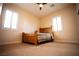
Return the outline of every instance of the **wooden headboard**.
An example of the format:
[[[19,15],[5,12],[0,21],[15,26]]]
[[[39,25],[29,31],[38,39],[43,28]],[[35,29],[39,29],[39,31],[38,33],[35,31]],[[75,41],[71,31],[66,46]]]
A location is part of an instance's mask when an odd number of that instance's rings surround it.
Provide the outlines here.
[[[45,28],[40,28],[39,31],[41,33],[48,33],[52,32],[52,27],[47,27]]]

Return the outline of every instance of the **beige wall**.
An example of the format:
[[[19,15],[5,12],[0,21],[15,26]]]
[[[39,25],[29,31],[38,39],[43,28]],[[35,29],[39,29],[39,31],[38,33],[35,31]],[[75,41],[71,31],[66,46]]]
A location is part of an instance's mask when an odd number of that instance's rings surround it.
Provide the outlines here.
[[[79,15],[77,15],[77,19],[78,21],[77,22],[78,22],[77,26],[78,26],[78,35],[79,35]],[[76,5],[77,8],[76,9],[77,9],[77,13],[79,9],[79,4]],[[79,37],[79,36],[78,36]]]
[[[69,5],[71,6],[64,7],[64,8],[53,13],[49,15],[44,17],[41,19],[41,23],[40,27],[48,27],[52,25],[52,18],[55,16],[61,16],[62,18],[63,30],[59,32],[55,32],[54,35],[55,33],[55,41],[66,42],[68,42],[79,43],[78,34],[77,30],[78,31],[77,19],[76,18],[77,15],[76,10],[76,6],[74,5]]]
[[[4,29],[2,23],[3,25],[3,18],[2,20],[0,16],[0,44],[3,44],[16,43],[22,42],[22,34],[21,36],[22,32],[26,32],[31,33],[35,31],[36,29],[37,31],[39,27],[48,27],[52,25],[52,18],[55,16],[61,16],[62,18],[63,30],[59,32],[55,32],[54,35],[55,33],[55,41],[66,42],[68,42],[79,43],[79,36],[78,38],[79,32],[77,32],[79,27],[78,28],[79,21],[78,20],[78,16],[76,12],[76,6],[74,5],[72,5],[65,7],[62,9],[54,12],[49,15],[42,18],[38,18],[29,12],[15,5],[11,4],[6,4],[8,5],[4,5],[3,11],[6,9],[5,8],[15,11],[19,13],[19,16],[17,28],[16,30],[8,29]],[[2,15],[3,13],[2,11]]]
[[[4,4],[3,12],[4,12],[6,8],[14,11],[18,12],[19,16],[17,28],[16,30],[10,29],[4,29],[2,24],[1,26],[0,29],[0,44],[6,44],[13,43],[17,43],[21,42],[21,39],[22,35],[21,37],[22,32],[32,33],[33,32],[36,30],[38,30],[39,24],[38,18],[34,16],[27,11],[26,11],[23,9],[15,5],[11,4],[6,4],[5,6]],[[0,23],[3,24],[3,18],[2,20],[0,19],[1,20]],[[4,15],[3,14],[3,16],[4,16]]]

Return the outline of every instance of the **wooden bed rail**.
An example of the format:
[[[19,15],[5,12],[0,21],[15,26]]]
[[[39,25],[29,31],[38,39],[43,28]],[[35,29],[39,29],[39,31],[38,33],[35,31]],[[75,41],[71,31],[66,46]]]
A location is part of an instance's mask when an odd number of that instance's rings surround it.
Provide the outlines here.
[[[24,33],[23,31],[22,36],[23,43],[24,42],[32,43],[36,45],[38,44],[38,43],[37,39],[38,41],[38,39],[36,34],[32,34]]]

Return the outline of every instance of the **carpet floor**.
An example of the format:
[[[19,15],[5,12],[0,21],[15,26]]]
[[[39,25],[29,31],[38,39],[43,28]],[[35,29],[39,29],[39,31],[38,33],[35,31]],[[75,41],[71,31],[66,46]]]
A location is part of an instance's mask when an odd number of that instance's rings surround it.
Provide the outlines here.
[[[16,44],[4,45],[0,46],[0,55],[3,56],[78,56],[79,54],[79,45],[77,44],[71,44],[63,43],[51,42],[47,42],[49,43],[40,44],[36,46],[36,45],[29,44],[25,43]]]

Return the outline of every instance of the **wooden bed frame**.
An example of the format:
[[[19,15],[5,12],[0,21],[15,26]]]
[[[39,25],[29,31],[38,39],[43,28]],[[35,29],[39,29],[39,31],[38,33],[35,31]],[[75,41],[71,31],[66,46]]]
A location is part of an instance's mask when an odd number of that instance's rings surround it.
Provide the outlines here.
[[[24,33],[24,31],[22,34],[22,38],[23,42],[34,43],[36,46],[38,42],[37,39],[38,41],[38,39],[36,34],[32,34]]]
[[[23,31],[22,36],[23,43],[24,42],[32,43],[36,45],[38,44],[38,41],[37,32],[31,34],[25,33]],[[53,35],[52,28],[50,27],[46,27],[48,28],[40,28],[39,31],[41,33],[52,33]]]

